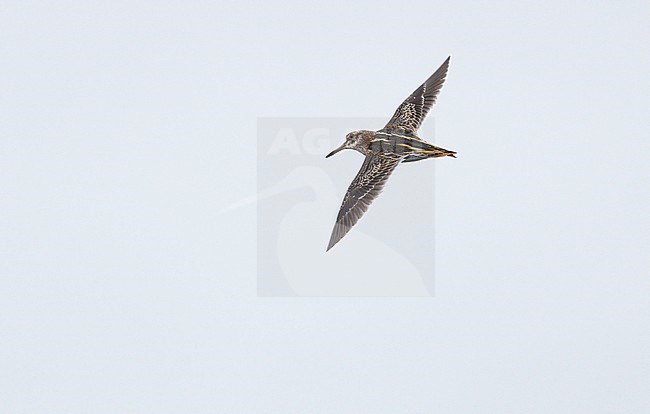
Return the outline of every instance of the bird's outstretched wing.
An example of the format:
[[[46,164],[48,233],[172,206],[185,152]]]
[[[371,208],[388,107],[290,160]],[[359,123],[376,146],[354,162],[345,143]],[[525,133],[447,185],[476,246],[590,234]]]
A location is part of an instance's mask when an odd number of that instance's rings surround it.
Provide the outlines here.
[[[438,94],[445,80],[447,74],[450,58],[449,56],[440,67],[398,107],[393,116],[383,130],[389,132],[415,134],[429,111],[435,102]]]
[[[385,157],[387,156],[367,155],[360,170],[350,185],[344,198],[328,245],[327,250],[331,249],[357,222],[365,212],[374,199],[379,195],[383,188],[385,183],[392,172],[403,158],[398,156]]]

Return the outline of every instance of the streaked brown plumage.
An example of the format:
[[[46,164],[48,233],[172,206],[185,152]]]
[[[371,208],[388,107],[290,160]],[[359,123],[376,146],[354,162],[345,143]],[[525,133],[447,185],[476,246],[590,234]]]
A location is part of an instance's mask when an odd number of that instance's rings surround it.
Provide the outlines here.
[[[434,157],[455,156],[455,152],[430,144],[417,136],[417,131],[434,103],[446,77],[450,56],[438,69],[399,106],[386,126],[378,131],[361,130],[347,134],[345,142],[325,157],[329,157],[344,149],[355,149],[366,156],[361,168],[351,183],[343,200],[327,249],[331,249],[358,221],[382,190],[389,176],[400,162],[412,162]]]

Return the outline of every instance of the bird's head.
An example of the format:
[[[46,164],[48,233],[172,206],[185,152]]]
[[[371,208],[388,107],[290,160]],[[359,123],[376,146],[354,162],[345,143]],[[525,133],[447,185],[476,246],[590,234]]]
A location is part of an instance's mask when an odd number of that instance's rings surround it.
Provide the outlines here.
[[[345,149],[354,149],[358,151],[363,152],[365,141],[369,131],[354,131],[347,134],[344,143],[340,146],[329,153],[326,157],[327,158]]]

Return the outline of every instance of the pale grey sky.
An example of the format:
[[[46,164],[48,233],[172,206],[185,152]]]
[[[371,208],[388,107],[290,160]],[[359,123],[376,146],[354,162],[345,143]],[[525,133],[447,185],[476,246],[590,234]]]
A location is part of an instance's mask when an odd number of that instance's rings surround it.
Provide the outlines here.
[[[2,245],[0,252],[0,411],[15,413],[151,412],[324,413],[505,413],[636,413],[648,411],[650,378],[649,184],[650,34],[648,2],[353,2],[306,5],[301,2],[73,1],[51,2],[3,1],[0,7],[0,226]],[[450,75],[434,110],[436,142],[459,152],[459,158],[435,169],[435,298],[279,298],[256,298],[255,209],[251,207],[226,216],[216,212],[256,190],[256,121],[258,117],[389,117],[398,103],[451,53]],[[356,171],[360,158],[351,156],[335,164]]]

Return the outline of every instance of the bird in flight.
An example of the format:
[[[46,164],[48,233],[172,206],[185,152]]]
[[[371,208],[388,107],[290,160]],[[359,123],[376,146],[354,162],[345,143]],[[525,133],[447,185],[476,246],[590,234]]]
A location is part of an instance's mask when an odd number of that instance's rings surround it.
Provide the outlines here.
[[[328,251],[349,232],[361,217],[375,198],[379,195],[391,173],[400,162],[412,162],[434,157],[455,157],[456,152],[432,145],[418,136],[417,131],[434,103],[447,75],[450,58],[448,57],[441,66],[400,105],[384,128],[377,131],[361,130],[348,133],[345,142],[326,156],[327,158],[344,149],[355,149],[366,156],[361,168],[347,190],[336,220],[327,249]]]

